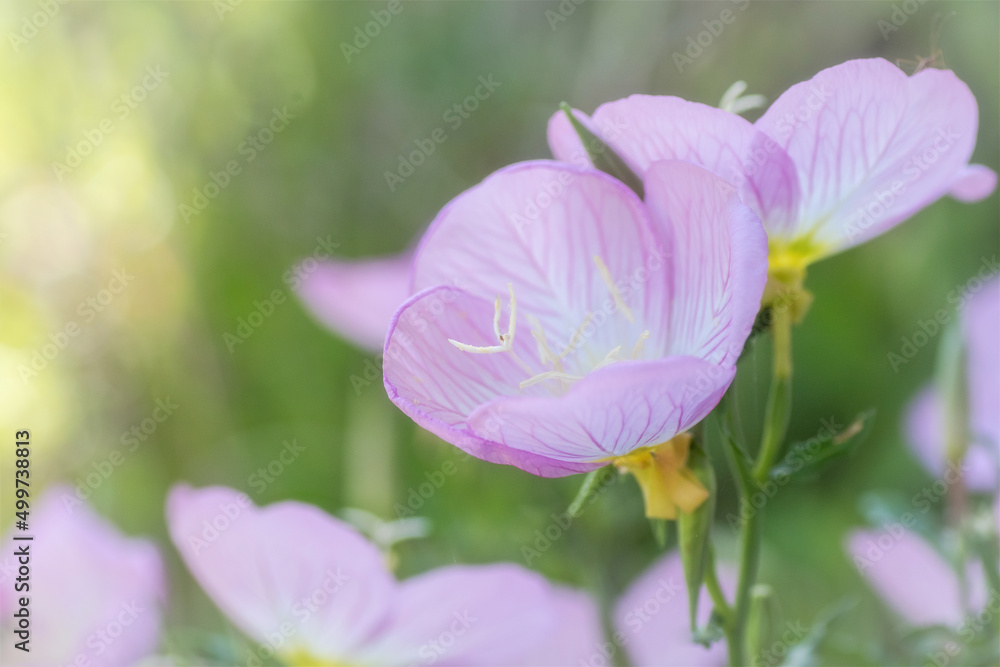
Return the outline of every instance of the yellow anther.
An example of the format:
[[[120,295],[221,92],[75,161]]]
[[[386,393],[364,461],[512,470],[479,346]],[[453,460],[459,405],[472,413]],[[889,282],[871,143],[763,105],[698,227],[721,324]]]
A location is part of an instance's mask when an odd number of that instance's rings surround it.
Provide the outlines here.
[[[624,301],[607,267],[598,255],[594,255],[593,259],[601,276],[605,283],[617,307],[631,324],[635,322],[632,312]]]

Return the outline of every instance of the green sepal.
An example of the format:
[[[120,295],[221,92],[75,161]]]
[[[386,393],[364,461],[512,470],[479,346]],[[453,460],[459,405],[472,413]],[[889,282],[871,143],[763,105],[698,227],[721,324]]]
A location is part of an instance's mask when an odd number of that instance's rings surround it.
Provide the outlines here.
[[[679,509],[677,518],[679,546],[689,601],[689,612],[692,632],[696,631],[699,595],[704,580],[710,542],[711,527],[714,519],[717,490],[716,478],[713,466],[702,445],[696,439],[691,445],[687,462],[687,467],[701,483],[709,493],[708,498],[693,511],[689,513]]]
[[[579,137],[590,160],[594,167],[614,177],[632,189],[640,198],[644,198],[644,189],[642,180],[610,146],[581,123],[573,113],[571,108],[566,102],[562,102],[559,107],[566,115],[572,127]]]
[[[655,518],[649,518],[650,527],[657,545],[659,549],[663,550],[667,548],[668,528],[668,520]]]
[[[597,498],[619,475],[613,466],[604,467],[587,473],[581,486],[575,498],[570,505],[567,511],[570,517],[575,519],[581,516],[585,507],[595,502]]]

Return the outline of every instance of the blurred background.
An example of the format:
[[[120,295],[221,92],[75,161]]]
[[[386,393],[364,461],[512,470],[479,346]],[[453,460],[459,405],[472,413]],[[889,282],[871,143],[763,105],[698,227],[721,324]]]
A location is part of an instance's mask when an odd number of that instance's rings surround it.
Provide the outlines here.
[[[371,37],[362,31],[387,2],[15,2],[0,3],[0,373],[1,433],[30,427],[35,445],[32,476],[40,483],[70,482],[127,533],[153,536],[168,556],[172,591],[166,645],[175,648],[239,640],[187,574],[166,538],[162,502],[172,483],[222,484],[246,491],[257,504],[292,498],[338,513],[356,507],[388,520],[410,513],[430,519],[430,535],[398,546],[398,573],[405,576],[448,563],[519,562],[573,497],[581,479],[550,480],[472,459],[417,428],[385,398],[378,357],[326,332],[295,299],[288,270],[323,247],[347,258],[394,253],[407,248],[446,201],[509,162],[548,157],[545,124],[562,100],[584,111],[632,93],[671,94],[714,105],[737,79],[771,101],[791,85],[847,59],[877,56],[914,61],[939,48],[946,65],[968,84],[980,103],[979,139],[973,161],[998,169],[999,4],[992,2],[529,2],[409,2]],[[899,624],[862,582],[842,548],[845,531],[864,522],[862,498],[907,499],[933,482],[910,453],[899,424],[909,401],[934,374],[936,337],[895,368],[890,359],[940,307],[954,314],[958,295],[983,266],[995,266],[1000,237],[997,194],[975,205],[942,199],[888,235],[812,267],[808,279],[816,303],[795,336],[796,379],[790,439],[802,441],[871,407],[878,411],[874,429],[855,456],[808,483],[784,486],[769,503],[762,578],[777,589],[785,616],[809,624],[830,603],[848,596],[858,604],[839,627],[844,634],[875,642]],[[608,604],[661,552],[642,513],[639,489],[626,477],[528,565],[557,580],[584,586]],[[745,360],[741,378],[747,416],[761,411],[770,361],[765,343]],[[438,127],[448,138],[400,183],[387,184],[386,174]],[[692,62],[677,66],[674,56],[727,7],[737,16]],[[480,76],[498,82],[494,92],[457,124],[444,113],[476,90]],[[720,463],[720,520],[735,509],[733,485]],[[717,528],[725,561],[736,535],[722,519]],[[453,464],[455,472],[430,494],[422,485]],[[0,476],[12,479],[12,458],[4,454]],[[950,15],[932,45],[936,15]],[[48,18],[32,29],[24,21],[41,12]],[[274,465],[283,451],[294,451],[293,462]],[[944,506],[935,506],[927,521],[940,521]]]

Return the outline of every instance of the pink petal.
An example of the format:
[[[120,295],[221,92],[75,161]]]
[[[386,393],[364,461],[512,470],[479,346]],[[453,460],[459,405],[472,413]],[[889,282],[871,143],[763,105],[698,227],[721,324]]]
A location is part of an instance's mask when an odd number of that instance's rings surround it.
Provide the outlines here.
[[[496,565],[443,567],[402,582],[391,619],[360,659],[367,664],[507,665],[519,665],[532,648],[540,645],[559,625],[553,588],[542,576],[515,565]]]
[[[596,604],[590,595],[581,591],[559,587],[554,592],[555,617],[559,620],[556,627],[550,631],[540,645],[528,652],[523,664],[539,667],[576,667],[580,665],[590,665],[593,657],[603,644],[605,640],[600,614]]]
[[[6,665],[90,664],[96,667],[116,667],[134,662],[152,653],[159,643],[166,584],[160,555],[150,541],[126,538],[111,524],[97,515],[75,495],[75,489],[60,486],[48,489],[32,507],[29,520],[30,530],[9,535],[3,541],[0,611]],[[31,652],[26,654],[13,648],[13,615],[18,605],[13,589],[19,563],[14,554],[16,549],[25,545],[29,547],[30,575]],[[34,535],[34,541],[14,541],[14,536]]]
[[[858,244],[891,228],[948,192],[960,172],[965,168],[975,142],[978,119],[977,103],[966,85],[951,72],[927,68],[911,78],[883,59],[853,60],[820,72],[812,80],[790,87],[755,124],[785,149],[797,166],[799,184],[803,193],[797,227],[775,228],[766,215],[764,219],[770,235],[788,239],[809,236],[828,253]]]
[[[940,400],[933,386],[926,386],[911,402],[906,412],[905,427],[907,438],[917,458],[932,475],[939,476],[945,467],[945,435],[943,429]]]
[[[521,336],[530,340],[530,317],[537,317],[553,349],[562,349],[592,312],[602,319],[586,341],[598,359],[583,359],[587,354],[576,354],[567,359],[570,373],[581,374],[617,345],[633,345],[644,329],[652,332],[646,351],[654,357],[665,348],[664,304],[661,297],[666,280],[663,257],[652,235],[642,201],[620,182],[600,172],[559,163],[538,161],[518,164],[500,170],[450,202],[435,219],[418,248],[414,264],[414,290],[440,285],[453,285],[492,303],[497,295],[506,304],[510,282],[517,298]],[[605,265],[634,316],[633,324],[617,309],[607,285],[597,268],[597,256]]]
[[[395,584],[384,563],[381,553],[348,525],[307,504],[284,501],[259,509],[243,494],[220,486],[196,490],[181,484],[171,491],[167,505],[167,518],[172,539],[194,577],[219,608],[251,639],[272,646],[279,655],[288,655],[300,650],[318,659],[341,660],[350,658],[376,631],[388,613]]]
[[[847,547],[856,567],[889,606],[914,626],[940,625],[957,626],[964,616],[961,605],[958,579],[952,568],[937,552],[921,539],[898,523],[879,531],[855,531],[850,534]]]
[[[988,473],[993,482],[989,489],[995,489],[997,473],[1000,466],[1000,342],[1000,278],[994,275],[969,300],[965,308],[963,324],[967,348],[971,437],[984,450],[983,473]]]
[[[996,490],[1000,473],[1000,371],[1000,347],[996,344],[1000,331],[1000,279],[992,277],[968,298],[963,311],[963,328],[967,353],[967,362],[970,440],[962,469],[966,484],[971,490],[989,492]],[[940,401],[933,387],[927,387],[914,400],[907,412],[906,423],[907,436],[919,459],[932,475],[939,477],[945,472],[947,435],[944,430]]]
[[[785,152],[744,118],[717,108],[669,96],[635,95],[599,106],[591,120],[576,110],[575,115],[629,164],[643,178],[653,163],[663,160],[681,160],[706,168],[736,186],[743,200],[761,216],[766,216],[774,224],[788,221],[797,211],[799,194],[795,167]],[[578,164],[588,163],[583,146],[564,113],[559,111],[549,120],[548,135],[551,150],[557,159]]]
[[[675,356],[651,361],[622,361],[593,372],[571,386],[564,395],[500,397],[478,408],[468,419],[469,428],[478,435],[501,443],[510,449],[528,452],[554,460],[577,464],[593,463],[593,468],[613,457],[624,455],[640,447],[661,443],[688,429],[706,417],[721,399],[735,374],[735,367],[717,365],[692,357]],[[535,472],[515,461],[513,465]]]
[[[912,401],[906,415],[906,431],[908,439],[919,460],[931,475],[937,478],[943,478],[946,483],[955,476],[952,472],[945,478],[947,458],[946,436],[942,420],[940,400],[933,387],[928,386]],[[998,454],[994,440],[989,440],[983,434],[970,442],[960,469],[966,486],[973,491],[991,492],[997,488],[998,478]],[[970,395],[971,404],[975,405],[975,399]],[[995,417],[995,413],[986,417]]]
[[[490,344],[492,308],[489,303],[456,289],[443,287],[426,290],[403,306],[391,331],[384,356],[385,383],[390,399],[421,426],[479,458],[512,465],[541,476],[558,476],[600,468],[604,459],[663,441],[699,422],[717,404],[733,377],[734,369],[687,356],[647,361],[621,361],[595,371],[572,385],[564,395],[551,395],[541,383],[527,387],[518,395],[517,387],[528,375],[509,353],[469,354],[448,343],[449,336],[471,344]],[[529,365],[539,363],[529,343],[515,335],[514,352]]]
[[[973,164],[962,169],[952,183],[948,194],[959,201],[971,203],[979,201],[989,196],[995,190],[997,182],[997,174],[991,169],[983,165]]]
[[[309,260],[295,268],[300,281],[297,290],[298,295],[316,318],[327,327],[363,348],[378,350],[382,348],[390,319],[397,308],[410,294],[409,287],[412,253],[408,251],[396,256],[359,261],[327,260],[314,264]]]
[[[633,664],[639,667],[656,666],[696,667],[726,665],[726,650],[723,642],[717,642],[707,649],[693,642],[691,638],[688,599],[680,556],[675,552],[653,565],[634,582],[615,606],[613,618],[615,629]],[[707,625],[713,604],[706,590],[702,589],[699,603],[698,626]],[[722,587],[731,600],[735,585],[734,573],[720,568],[719,576]]]
[[[603,174],[552,163],[528,163],[503,170],[452,202],[437,218],[418,250],[414,273],[416,286],[460,280],[461,289],[446,287],[429,288],[403,305],[390,331],[384,355],[385,382],[390,399],[422,426],[478,457],[550,477],[593,469],[609,458],[664,441],[702,419],[721,398],[757,311],[766,278],[766,239],[759,221],[723,180],[698,167],[674,161],[650,169],[647,189],[656,218],[656,233],[673,262],[648,250],[657,245],[640,201],[621,184]],[[449,340],[482,347],[499,344],[493,328],[494,298],[505,302],[506,282],[513,284],[518,314],[512,351],[478,354],[457,349]],[[553,379],[520,388],[520,384],[549,369],[530,334],[532,315],[537,318],[553,351],[562,349],[581,325],[580,338],[561,362],[564,371],[582,381]],[[635,318],[630,323],[598,271],[593,255],[598,255],[620,287],[615,287]],[[562,185],[532,217],[525,214],[525,202],[536,202],[548,182]],[[501,317],[501,332],[509,329],[509,304]],[[625,361],[603,364],[614,350]],[[632,350],[645,331],[650,340]]]
[[[515,394],[521,381],[529,377],[509,353],[473,354],[459,350],[448,342],[449,338],[473,345],[489,345],[497,343],[492,328],[493,304],[456,288],[438,287],[429,289],[411,298],[398,312],[391,327],[384,354],[384,379],[389,398],[405,413],[426,429],[477,457],[491,462],[513,465],[542,476],[559,476],[594,469],[602,464],[567,463],[524,451],[511,449],[491,437],[496,427],[486,418],[483,433],[477,433],[466,422],[472,411],[498,396]],[[523,331],[514,337],[514,351],[520,359],[533,366],[540,366],[533,340]],[[541,383],[524,389],[527,395],[543,395],[548,392]]]
[[[591,120],[580,112],[573,112],[623,158],[642,177],[653,163],[662,160],[682,160],[704,167],[730,180],[741,173],[745,151],[755,132],[752,124],[739,116],[720,109],[670,96],[633,95],[627,98],[603,104],[594,113]],[[557,159],[580,163],[580,155],[587,155],[564,113],[559,111],[549,121],[550,148]]]
[[[768,241],[759,218],[741,202],[734,188],[721,178],[693,165],[677,161],[656,163],[648,170],[645,182],[646,198],[655,231],[671,259],[670,291],[665,297],[670,303],[670,354],[695,356],[717,364],[734,364],[741,352],[755,320],[767,278]]]

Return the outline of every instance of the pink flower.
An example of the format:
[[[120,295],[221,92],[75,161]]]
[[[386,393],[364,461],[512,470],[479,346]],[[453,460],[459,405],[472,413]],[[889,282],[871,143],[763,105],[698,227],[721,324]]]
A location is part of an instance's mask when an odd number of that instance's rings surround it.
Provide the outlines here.
[[[637,95],[600,106],[590,119],[576,113],[641,176],[658,160],[681,159],[709,168],[737,186],[744,201],[759,214],[769,235],[771,268],[801,271],[809,263],[878,236],[947,193],[965,202],[987,197],[996,185],[996,174],[985,166],[967,165],[975,144],[978,119],[977,103],[967,86],[950,71],[927,69],[908,77],[897,67],[881,59],[846,61],[786,90],[754,125],[729,112],[673,97]],[[549,123],[549,142],[556,158],[577,163],[586,159],[581,143],[563,113],[557,113]]]
[[[233,623],[258,644],[245,659],[247,664],[258,664],[276,654],[288,664],[469,665],[575,665],[582,646],[599,640],[600,626],[594,602],[581,593],[549,584],[543,577],[514,565],[448,566],[397,583],[380,552],[350,526],[309,505],[288,501],[257,509],[245,495],[219,486],[198,490],[179,485],[168,496],[167,515],[171,537],[196,580]]]
[[[3,541],[0,607],[5,665],[69,665],[86,664],[96,667],[118,667],[131,664],[153,653],[159,642],[163,606],[166,596],[163,566],[159,553],[149,541],[127,538],[76,498],[75,491],[67,486],[48,489],[29,509],[29,530],[12,532]],[[28,654],[14,648],[16,624],[20,596],[29,598],[30,637]],[[24,564],[30,571],[25,577],[18,569]],[[27,534],[35,538],[30,541],[14,540]],[[15,584],[29,586],[19,592]],[[15,555],[26,548],[27,556]]]
[[[981,610],[987,599],[987,587],[983,571],[978,561],[969,565],[967,573],[969,609],[963,607],[960,581],[954,568],[927,542],[897,523],[879,531],[853,531],[848,539],[847,549],[855,565],[870,584],[893,610],[913,626],[942,625],[956,627],[965,619],[968,613]]]
[[[607,174],[565,164],[539,161],[508,166],[450,202],[431,224],[413,260],[413,296],[396,312],[384,350],[384,379],[390,399],[420,425],[478,458],[550,477],[590,471],[638,450],[647,451],[692,427],[714,408],[733,379],[736,363],[757,313],[766,275],[766,240],[759,220],[725,181],[694,165],[676,161],[654,164],[645,175],[646,202]],[[684,451],[660,458],[683,467]]]
[[[720,667],[726,664],[726,650],[724,641],[715,642],[707,649],[692,640],[688,607],[688,599],[680,556],[676,552],[659,560],[633,583],[615,606],[613,621],[616,632],[613,638],[619,646],[623,646],[633,665],[640,667],[658,666],[663,667]],[[699,602],[698,627],[707,626],[713,605],[709,595],[703,587]],[[730,597],[735,589],[735,574],[726,569],[721,569],[719,575],[723,589]]]
[[[307,260],[296,268],[297,294],[317,319],[327,327],[360,347],[372,350],[381,350],[389,323],[395,310],[411,293],[409,289],[412,252],[407,251],[395,256],[353,261],[328,259],[323,261]]]
[[[1000,336],[1000,278],[995,276],[966,301],[962,322],[967,358],[967,367],[970,442],[963,463],[964,481],[968,488],[977,491],[996,491],[1000,466],[1000,346],[997,341]],[[941,399],[934,387],[926,387],[912,403],[907,418],[907,435],[919,459],[932,474],[940,475],[944,472],[947,460],[946,445],[948,438],[942,413]]]

